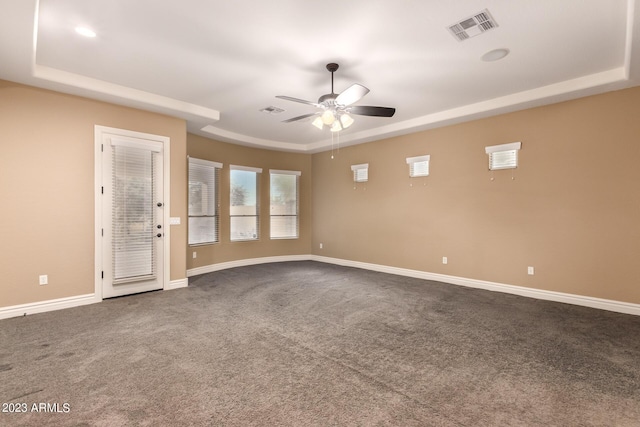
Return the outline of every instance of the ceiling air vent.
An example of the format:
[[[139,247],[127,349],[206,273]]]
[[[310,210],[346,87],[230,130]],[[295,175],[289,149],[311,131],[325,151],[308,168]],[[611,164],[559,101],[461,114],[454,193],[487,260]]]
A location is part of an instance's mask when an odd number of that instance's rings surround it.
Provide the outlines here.
[[[449,30],[458,41],[463,41],[470,38],[497,27],[499,26],[486,8],[480,12],[475,14],[452,25],[448,26]]]
[[[278,114],[283,112],[284,110],[280,108],[273,106],[269,106],[259,110],[261,112],[269,114]]]

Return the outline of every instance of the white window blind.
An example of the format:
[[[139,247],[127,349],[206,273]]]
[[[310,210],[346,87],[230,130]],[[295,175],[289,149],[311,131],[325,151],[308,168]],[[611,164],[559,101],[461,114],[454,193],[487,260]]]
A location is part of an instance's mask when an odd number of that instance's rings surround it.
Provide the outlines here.
[[[258,188],[258,178],[263,169],[258,168],[230,165],[230,240],[235,241],[258,240],[259,236],[259,214],[258,203],[259,199]]]
[[[429,169],[430,155],[422,155],[424,156],[409,157],[405,159],[410,168],[409,175],[410,173],[410,177],[420,177],[429,175]]]
[[[157,155],[147,147],[113,141],[112,148],[112,184],[113,188],[112,209],[112,258],[114,284],[154,278],[157,270],[155,241],[156,207],[156,181]]]
[[[353,172],[353,176],[354,182],[367,182],[368,180],[368,163],[364,164],[352,165],[351,168]]]
[[[219,205],[218,194],[219,170],[223,167],[220,163],[189,157],[188,162],[188,179],[189,183],[188,204],[189,227],[188,230],[188,245],[215,243],[219,241]]]
[[[294,171],[270,170],[270,239],[287,239],[298,238],[299,234],[299,202],[299,178],[302,172]]]
[[[485,147],[485,151],[489,157],[489,170],[495,170],[518,168],[518,152],[521,147],[521,142],[516,142],[512,143]]]

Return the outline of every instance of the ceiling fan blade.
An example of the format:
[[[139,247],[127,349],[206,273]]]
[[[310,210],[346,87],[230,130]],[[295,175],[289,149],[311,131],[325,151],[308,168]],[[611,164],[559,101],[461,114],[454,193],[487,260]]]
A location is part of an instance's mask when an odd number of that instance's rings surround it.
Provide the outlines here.
[[[318,113],[310,113],[308,114],[307,114],[295,117],[285,120],[281,121],[284,123],[286,123],[302,120],[306,118],[314,116],[320,114]]]
[[[276,98],[282,99],[295,102],[301,103],[318,107],[320,107],[320,105],[316,103],[309,101],[297,98],[286,96],[276,96]]]
[[[368,106],[353,106],[348,109],[348,112],[353,114],[360,115],[369,116],[388,117],[392,117],[395,113],[395,108],[388,107]]]
[[[356,102],[366,95],[369,91],[369,89],[359,84],[353,84],[337,96],[335,103],[339,105],[346,106],[350,105]]]

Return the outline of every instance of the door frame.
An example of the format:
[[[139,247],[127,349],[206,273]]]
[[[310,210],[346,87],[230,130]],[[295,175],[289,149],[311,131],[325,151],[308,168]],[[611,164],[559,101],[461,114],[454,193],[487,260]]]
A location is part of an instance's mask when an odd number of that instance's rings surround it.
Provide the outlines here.
[[[170,137],[98,125],[94,126],[94,167],[95,173],[94,178],[95,184],[95,235],[94,239],[95,243],[94,279],[95,283],[95,296],[98,301],[103,301],[103,249],[102,240],[104,224],[103,211],[103,197],[102,192],[103,166],[102,147],[104,136],[108,135],[144,139],[161,143],[163,148],[163,201],[164,207],[162,211],[164,227],[163,232],[163,260],[158,260],[159,268],[163,268],[163,278],[162,289],[169,289],[170,277],[170,224]]]

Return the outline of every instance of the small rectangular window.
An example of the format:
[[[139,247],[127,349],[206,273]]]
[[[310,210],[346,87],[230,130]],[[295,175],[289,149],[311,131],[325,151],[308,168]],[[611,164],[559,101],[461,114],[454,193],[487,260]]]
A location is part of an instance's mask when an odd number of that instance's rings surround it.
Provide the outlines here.
[[[512,143],[485,147],[485,151],[489,157],[489,170],[496,170],[517,168],[518,164],[518,152],[521,147],[521,142],[516,142]]]
[[[358,183],[363,182],[367,182],[368,180],[368,163],[364,164],[352,165],[351,168],[353,172],[353,176],[354,182]]]
[[[258,188],[259,175],[263,169],[232,165],[231,164],[230,169],[230,241],[236,241],[259,240],[259,196]]]
[[[220,163],[189,157],[188,162],[188,244],[191,245],[215,243],[219,241],[219,223],[218,182],[219,170],[223,167]]]
[[[421,177],[429,175],[429,169],[430,155],[423,155],[425,156],[410,157],[406,159],[406,161],[410,168],[409,175],[410,173],[410,177]]]
[[[270,239],[291,239],[298,238],[299,234],[298,210],[299,180],[300,172],[296,171],[288,171],[270,170]]]

